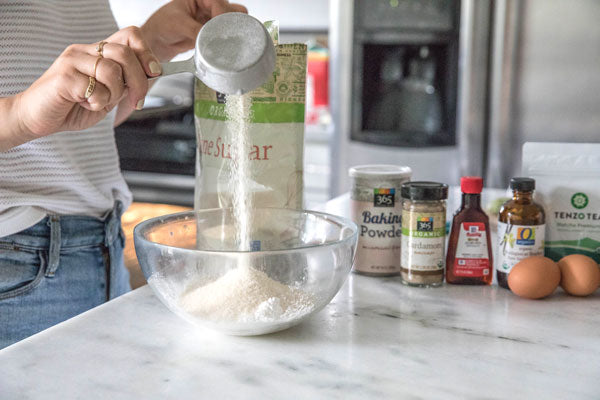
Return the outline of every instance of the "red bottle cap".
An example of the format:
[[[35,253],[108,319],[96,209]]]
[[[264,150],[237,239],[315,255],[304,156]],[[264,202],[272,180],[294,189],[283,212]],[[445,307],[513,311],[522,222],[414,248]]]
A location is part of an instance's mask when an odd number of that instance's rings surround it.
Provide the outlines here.
[[[461,192],[468,194],[479,194],[482,192],[483,184],[483,179],[480,177],[469,176],[461,177]]]

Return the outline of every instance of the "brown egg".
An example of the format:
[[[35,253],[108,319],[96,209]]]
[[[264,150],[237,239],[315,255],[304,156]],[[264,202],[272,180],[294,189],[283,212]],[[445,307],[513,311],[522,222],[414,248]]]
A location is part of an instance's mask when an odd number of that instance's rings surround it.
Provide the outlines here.
[[[573,254],[563,257],[558,263],[562,276],[560,284],[563,289],[569,294],[577,296],[586,296],[594,292],[600,285],[600,269],[597,263],[591,258],[587,256],[579,254]]]
[[[537,299],[545,297],[553,293],[560,281],[561,277],[560,270],[556,263],[548,258],[540,256],[532,256],[522,260],[513,267],[510,272],[508,278],[508,284],[511,290],[519,296],[531,299]]]

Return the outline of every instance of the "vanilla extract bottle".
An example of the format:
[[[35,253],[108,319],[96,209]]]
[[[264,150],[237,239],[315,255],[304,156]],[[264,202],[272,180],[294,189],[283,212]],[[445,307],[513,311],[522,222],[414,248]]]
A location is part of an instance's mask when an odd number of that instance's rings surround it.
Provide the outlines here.
[[[533,195],[535,188],[535,180],[527,177],[516,177],[511,179],[510,186],[513,192],[512,199],[504,203],[499,211],[498,236],[498,258],[496,266],[498,285],[508,289],[508,276],[513,266],[523,259],[532,256],[544,256],[545,226],[545,213],[543,207],[533,201]]]

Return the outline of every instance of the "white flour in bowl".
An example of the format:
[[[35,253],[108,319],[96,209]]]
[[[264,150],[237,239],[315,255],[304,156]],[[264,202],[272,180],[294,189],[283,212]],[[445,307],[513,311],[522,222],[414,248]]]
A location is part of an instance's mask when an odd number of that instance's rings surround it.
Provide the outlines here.
[[[248,266],[241,265],[237,268],[231,270],[213,282],[188,290],[179,298],[179,306],[192,315],[213,321],[234,322],[265,322],[295,319],[310,312],[314,307],[314,297],[300,289],[283,284],[270,278],[263,272]]]

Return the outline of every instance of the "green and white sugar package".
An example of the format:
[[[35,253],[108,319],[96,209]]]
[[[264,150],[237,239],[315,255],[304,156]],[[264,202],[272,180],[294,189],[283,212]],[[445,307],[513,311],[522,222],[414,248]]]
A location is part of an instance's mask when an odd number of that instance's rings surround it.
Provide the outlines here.
[[[303,204],[303,155],[307,52],[306,44],[278,44],[278,25],[274,22],[266,22],[265,26],[270,33],[276,47],[276,65],[271,79],[261,86],[245,95],[251,99],[250,115],[238,120],[248,121],[243,130],[247,134],[248,180],[245,184],[251,196],[250,202],[255,207],[279,207],[301,209]],[[198,144],[195,195],[195,209],[232,207],[232,196],[236,182],[230,178],[237,165],[233,149],[239,132],[232,132],[231,126],[238,126],[227,122],[226,96],[216,92],[196,78],[194,105],[196,132]]]

